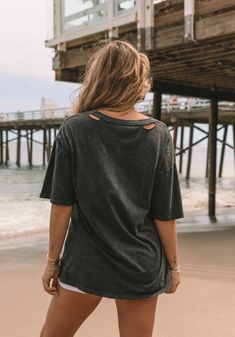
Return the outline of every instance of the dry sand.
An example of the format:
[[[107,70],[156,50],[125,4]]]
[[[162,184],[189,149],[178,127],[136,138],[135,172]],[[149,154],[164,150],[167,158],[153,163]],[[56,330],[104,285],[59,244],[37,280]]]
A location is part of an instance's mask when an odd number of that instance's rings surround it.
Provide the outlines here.
[[[235,225],[227,228],[208,232],[178,233],[180,259],[181,263],[181,282],[175,294],[161,294],[158,300],[153,337],[235,337]],[[47,231],[18,238],[13,238],[1,243],[0,260],[1,267],[0,282],[0,336],[7,337],[38,337],[45,318],[47,308],[51,297],[42,288],[41,280],[48,243]],[[76,335],[83,337],[118,337],[118,325],[114,300],[103,298],[100,304],[87,320],[82,325]]]

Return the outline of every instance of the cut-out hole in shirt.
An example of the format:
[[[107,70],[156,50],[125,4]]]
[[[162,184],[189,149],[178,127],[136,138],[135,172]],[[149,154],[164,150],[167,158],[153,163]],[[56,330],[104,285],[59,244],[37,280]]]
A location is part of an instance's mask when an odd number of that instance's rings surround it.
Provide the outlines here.
[[[96,120],[100,120],[100,117],[97,116],[92,114],[89,114],[89,118],[90,116],[91,118]]]
[[[155,127],[155,123],[149,123],[151,124],[144,125],[143,128],[150,130],[151,129]]]

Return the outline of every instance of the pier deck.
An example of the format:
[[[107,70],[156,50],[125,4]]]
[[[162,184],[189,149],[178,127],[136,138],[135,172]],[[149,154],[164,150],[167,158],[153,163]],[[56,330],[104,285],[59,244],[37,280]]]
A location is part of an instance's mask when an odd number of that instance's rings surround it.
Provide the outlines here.
[[[218,99],[229,100],[235,100],[234,88],[235,88],[235,4],[233,0],[185,0],[153,1],[149,0],[125,1],[121,0],[104,2],[95,1],[88,10],[78,6],[73,8],[68,0],[54,0],[54,37],[46,42],[46,46],[55,49],[55,56],[52,61],[56,80],[78,82],[82,81],[82,74],[88,59],[95,49],[105,44],[108,40],[117,39],[124,39],[129,41],[140,50],[145,52],[151,60],[151,68],[155,83],[153,91],[157,90],[166,93],[172,93],[193,96],[211,98],[214,94]]]
[[[46,128],[59,128],[65,117],[71,114],[71,108],[67,107],[68,108],[41,110],[7,113],[0,116],[0,130],[19,130],[17,129],[28,130],[33,129],[38,130],[42,130]],[[173,126],[176,122],[180,125],[190,125],[192,123],[209,124],[210,105],[206,107],[198,108],[191,109],[193,110],[181,109],[178,105],[177,107],[163,106],[161,120],[169,126]],[[220,108],[218,120],[218,124],[227,125],[235,125],[235,103],[234,106],[224,105]],[[153,104],[149,101],[138,110],[148,116],[153,116]]]

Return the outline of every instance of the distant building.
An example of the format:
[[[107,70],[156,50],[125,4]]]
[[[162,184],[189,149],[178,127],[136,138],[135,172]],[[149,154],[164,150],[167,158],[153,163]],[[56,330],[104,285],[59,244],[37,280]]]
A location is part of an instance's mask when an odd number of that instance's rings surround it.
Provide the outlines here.
[[[41,99],[40,110],[53,109],[59,108],[58,107],[58,103],[55,101],[46,97],[41,97]]]

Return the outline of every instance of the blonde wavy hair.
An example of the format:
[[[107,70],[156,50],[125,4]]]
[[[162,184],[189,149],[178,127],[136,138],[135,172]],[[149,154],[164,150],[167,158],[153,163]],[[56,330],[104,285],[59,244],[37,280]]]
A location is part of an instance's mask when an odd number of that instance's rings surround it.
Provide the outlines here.
[[[125,111],[133,107],[135,104],[144,100],[145,96],[152,86],[152,82],[150,74],[150,63],[148,58],[145,54],[140,52],[136,49],[127,41],[116,40],[108,43],[103,47],[97,50],[88,61],[85,72],[82,84],[78,90],[79,92],[73,104],[73,111],[75,114],[95,109],[103,108],[113,111]]]

